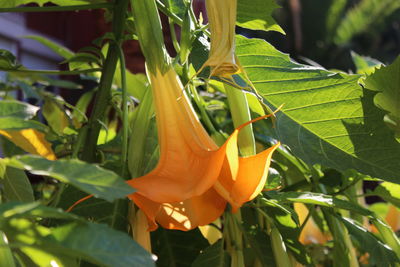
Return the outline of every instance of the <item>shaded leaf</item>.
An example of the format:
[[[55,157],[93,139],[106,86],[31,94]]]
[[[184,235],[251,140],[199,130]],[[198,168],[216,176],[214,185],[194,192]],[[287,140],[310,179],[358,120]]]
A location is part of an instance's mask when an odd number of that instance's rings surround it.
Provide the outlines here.
[[[365,87],[371,90],[378,91],[374,98],[374,102],[376,106],[388,112],[385,117],[384,120],[390,128],[392,128],[395,132],[396,137],[400,142],[400,56],[398,56],[396,60],[390,65],[381,67],[381,68],[374,70],[376,71],[365,79]]]
[[[371,233],[361,226],[355,221],[341,216],[336,217],[343,222],[345,226],[348,230],[351,237],[355,239],[360,245],[360,249],[364,250],[364,251],[369,253],[369,263],[372,265],[386,267],[395,266],[399,261],[395,254],[388,246],[384,244],[376,237]]]
[[[111,202],[116,199],[125,197],[125,196],[134,192],[133,188],[132,188],[125,183],[123,179],[113,172],[104,169],[96,165],[83,162],[75,159],[69,160],[62,160],[52,161],[36,156],[27,155],[12,158],[8,162],[9,165],[26,170],[34,174],[49,176],[66,183],[68,183],[88,193]]]
[[[195,260],[192,264],[191,266],[194,267],[202,267],[206,266],[219,267],[228,267],[230,266],[230,262],[229,255],[224,249],[224,244],[223,240],[219,240],[214,244],[206,248]]]
[[[8,50],[0,49],[0,70],[8,70],[17,69],[22,66],[17,62],[17,58],[10,52]],[[0,2],[0,6],[1,8],[1,4]]]
[[[192,263],[202,250],[203,250],[208,246],[208,242],[203,237],[198,229],[196,229],[186,232],[175,230],[167,230],[160,227],[157,230],[151,233],[153,252],[158,257],[157,266],[180,267],[188,266]]]
[[[0,101],[0,118],[8,117],[24,119],[24,120],[33,118],[34,117],[39,109],[38,107],[25,103],[19,101],[7,100],[4,100]]]
[[[65,113],[61,108],[59,104],[56,99],[49,97],[45,97],[45,102],[42,108],[42,113],[50,127],[54,130],[57,134],[62,135],[65,128],[69,125],[69,121]]]
[[[284,104],[282,111],[277,114],[276,128],[279,140],[289,145],[295,155],[311,165],[316,163],[339,170],[355,169],[361,173],[395,182],[400,182],[400,145],[394,137],[392,132],[384,126],[382,119],[384,114],[373,105],[370,91],[362,89],[357,83],[359,76],[342,74],[330,72],[323,69],[298,64],[291,61],[288,56],[278,51],[265,41],[257,39],[248,39],[238,36],[237,41],[237,56],[257,90],[274,109]],[[255,54],[247,51],[258,51]]]
[[[272,14],[275,9],[279,7],[274,0],[253,0],[250,5],[249,2],[245,0],[238,0],[237,5],[237,21],[236,23],[238,26],[254,30],[275,31],[285,34],[283,30],[276,22],[273,18]]]
[[[0,182],[3,186],[3,196],[6,201],[12,201],[29,202],[34,201],[34,197],[32,188],[28,178],[24,172],[24,171],[10,167],[7,167],[6,171],[2,180],[0,178]]]
[[[43,124],[37,121],[31,120],[26,120],[18,118],[12,117],[0,117],[0,129],[3,130],[16,130],[31,129],[35,129],[41,131],[39,132],[44,132],[49,129]]]

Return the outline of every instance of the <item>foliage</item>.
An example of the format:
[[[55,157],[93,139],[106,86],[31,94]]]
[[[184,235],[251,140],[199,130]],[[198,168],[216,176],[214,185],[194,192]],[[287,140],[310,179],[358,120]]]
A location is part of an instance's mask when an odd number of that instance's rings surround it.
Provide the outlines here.
[[[301,1],[304,10],[303,33],[306,38],[296,53],[318,59],[327,66],[342,52],[351,60],[357,74],[352,74],[353,65],[346,65],[341,70],[328,70],[305,58],[306,65],[298,63],[272,45],[275,34],[288,32],[287,39],[300,33],[286,26],[282,14],[288,14],[288,5],[273,0],[237,1],[237,10],[231,9],[234,1],[206,0],[209,9],[211,1],[219,1],[216,9],[208,12],[212,27],[196,16],[191,0],[75,0],[71,1],[15,0],[0,2],[0,11],[26,12],[107,8],[106,16],[113,24],[112,30],[88,46],[75,52],[41,36],[24,36],[40,43],[63,58],[64,70],[38,70],[25,68],[10,51],[0,49],[0,70],[7,73],[6,81],[0,81],[0,141],[4,158],[0,159],[0,266],[233,266],[398,266],[400,259],[399,221],[400,195],[399,93],[400,61],[399,51],[385,54],[385,60],[359,55],[357,40],[373,25],[380,26],[369,34],[378,34],[400,9],[398,1],[362,0],[349,9],[351,1]],[[126,67],[122,43],[132,39],[139,43],[146,60],[147,74],[131,73]],[[167,53],[159,13],[167,17],[175,58]],[[81,93],[75,104],[50,89],[50,85]],[[47,75],[79,75],[80,80],[91,81],[93,88],[84,88],[78,83]],[[380,197],[384,202],[368,205],[369,197]],[[297,19],[290,5],[290,19]],[[280,12],[276,19],[272,16],[275,9]],[[234,35],[235,24],[241,34]],[[362,189],[373,182],[374,188]],[[323,17],[316,22],[314,15]],[[385,66],[381,62],[394,62]]]

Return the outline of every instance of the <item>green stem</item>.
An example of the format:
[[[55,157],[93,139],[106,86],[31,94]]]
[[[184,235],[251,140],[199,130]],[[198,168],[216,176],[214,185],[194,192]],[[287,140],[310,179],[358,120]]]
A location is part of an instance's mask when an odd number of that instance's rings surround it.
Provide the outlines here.
[[[126,74],[125,59],[123,51],[120,45],[119,47],[120,67],[121,76],[122,98],[122,152],[121,159],[122,167],[121,176],[125,178],[126,170],[127,159],[128,147],[129,121],[128,114],[128,104],[127,106],[128,100],[127,89],[126,78]]]
[[[110,92],[116,67],[119,57],[119,44],[118,44],[123,37],[125,22],[125,15],[129,0],[117,0],[114,9],[114,15],[113,32],[118,43],[113,42],[109,46],[100,81],[99,89],[96,95],[93,111],[89,119],[88,126],[88,133],[85,142],[85,149],[82,155],[82,159],[89,162],[94,162],[96,158],[96,150],[97,142],[101,126],[99,122],[103,119],[106,105],[107,107],[110,97]]]
[[[157,8],[160,10],[166,15],[173,20],[174,23],[180,26],[182,26],[183,22],[184,21],[175,14],[170,11],[161,1],[157,0],[156,2],[157,4]]]
[[[225,90],[227,97],[233,121],[235,128],[251,120],[251,117],[248,104],[245,93],[242,91],[226,84],[224,84]],[[241,130],[238,137],[238,143],[241,155],[246,156],[254,155],[256,153],[255,144],[255,140],[252,128],[252,125],[248,125]]]
[[[55,6],[33,7],[24,7],[4,8],[0,8],[0,13],[11,12],[15,13],[16,12],[46,12],[67,11],[87,10],[91,9],[112,8],[114,4],[110,3],[100,3],[98,4],[77,5],[67,6]]]
[[[103,70],[100,68],[94,68],[92,69],[79,70],[69,71],[49,70],[41,70],[21,69],[0,69],[0,73],[1,71],[6,72],[12,72],[33,74],[37,74],[56,75],[73,75],[89,73],[97,72]]]
[[[180,48],[179,42],[178,42],[176,33],[175,29],[174,20],[169,16],[168,15],[168,19],[170,31],[172,42],[175,50],[177,54],[179,54]],[[169,1],[166,1],[166,6],[168,10],[170,10]]]

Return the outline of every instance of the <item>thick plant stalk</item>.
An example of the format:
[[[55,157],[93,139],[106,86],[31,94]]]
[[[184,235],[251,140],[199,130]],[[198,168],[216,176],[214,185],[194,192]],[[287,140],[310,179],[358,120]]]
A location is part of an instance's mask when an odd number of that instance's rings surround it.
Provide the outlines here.
[[[98,90],[96,96],[93,110],[88,123],[88,130],[85,142],[85,148],[82,154],[82,159],[89,162],[96,162],[96,149],[98,137],[101,127],[100,121],[102,120],[104,116],[105,106],[107,106],[110,98],[110,91],[119,56],[119,42],[122,41],[125,22],[125,12],[128,6],[129,0],[117,0],[114,9],[113,32],[117,42],[111,43],[108,50],[102,73]]]
[[[252,119],[251,118],[248,103],[244,92],[224,83],[225,90],[227,97],[234,125],[236,127]],[[239,133],[238,142],[240,152],[242,156],[250,156],[256,154],[256,150],[254,134],[253,135],[252,125],[248,125]]]

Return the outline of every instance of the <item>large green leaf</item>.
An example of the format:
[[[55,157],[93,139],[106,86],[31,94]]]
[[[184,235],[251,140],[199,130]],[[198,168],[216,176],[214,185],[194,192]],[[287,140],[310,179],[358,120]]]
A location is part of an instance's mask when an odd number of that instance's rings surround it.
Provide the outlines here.
[[[375,105],[384,110],[388,112],[388,114],[384,116],[384,120],[390,128],[394,129],[396,137],[400,142],[400,55],[391,65],[385,66],[375,70],[375,72],[366,78],[365,83],[365,88],[372,90],[380,92],[375,95],[374,100]]]
[[[41,6],[42,6],[46,3],[51,3],[62,6],[85,5],[84,4],[98,3],[105,2],[105,0],[8,0],[6,1],[0,1],[0,8],[9,8],[18,7],[18,6],[27,4],[31,3],[35,3]]]
[[[41,266],[48,266],[49,257],[52,255],[62,263],[60,266],[72,266],[74,259],[79,257],[96,264],[100,266],[116,266],[120,267],[137,266],[154,266],[154,263],[149,253],[142,248],[126,234],[112,229],[102,224],[97,224],[86,221],[72,214],[64,212],[61,210],[43,206],[38,203],[20,204],[22,203],[8,203],[0,205],[0,221],[5,233],[14,247],[20,248],[22,252],[30,257],[32,261],[36,262]],[[54,218],[71,221],[66,224],[52,228],[48,228],[40,225],[29,219],[34,217],[47,218]],[[26,245],[35,251],[25,250]],[[67,261],[71,265],[65,264]]]
[[[125,196],[134,192],[134,189],[125,183],[123,179],[113,172],[102,168],[96,165],[87,163],[77,160],[62,160],[52,161],[37,156],[27,155],[25,156],[15,157],[9,160],[8,164],[18,168],[24,169],[34,174],[50,176],[63,182],[68,183],[84,191],[97,197],[102,198],[108,201],[112,201],[116,199],[125,197]]]
[[[238,35],[237,42],[237,56],[257,90],[274,109],[284,104],[282,111],[277,114],[276,129],[280,140],[284,143],[288,144],[295,154],[309,164],[317,163],[340,170],[355,169],[362,173],[394,182],[400,183],[400,145],[395,139],[393,134],[385,125],[383,121],[384,113],[373,105],[373,95],[370,91],[362,89],[357,83],[359,76],[332,72],[319,68],[298,64],[266,42],[259,39],[247,39]]]
[[[279,7],[274,0],[254,0],[250,3],[246,0],[238,0],[237,5],[237,20],[236,24],[242,27],[255,30],[274,31],[284,33],[283,29],[279,26],[273,18],[272,13],[275,9]]]
[[[87,259],[95,262],[103,266],[122,267],[136,266],[141,267],[154,266],[154,263],[149,253],[142,248],[127,235],[126,234],[112,229],[103,224],[85,223],[71,223],[57,228],[52,231],[52,235],[59,244],[61,249],[71,250],[76,255],[81,255]]]

